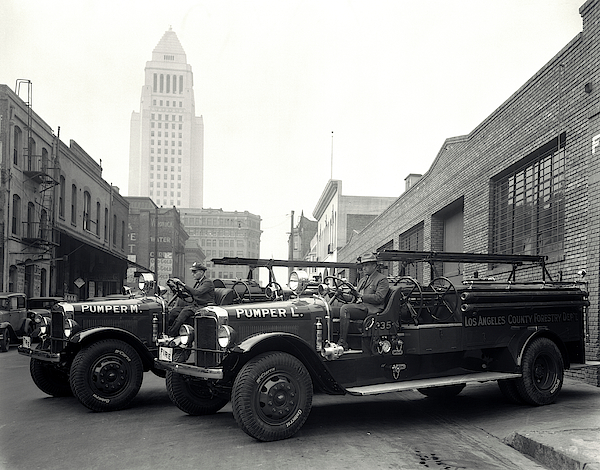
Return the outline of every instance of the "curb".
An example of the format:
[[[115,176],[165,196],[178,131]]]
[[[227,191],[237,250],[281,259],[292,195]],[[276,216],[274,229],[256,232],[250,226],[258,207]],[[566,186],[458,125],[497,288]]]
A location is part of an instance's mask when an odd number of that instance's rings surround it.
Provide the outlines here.
[[[595,463],[589,463],[580,461],[568,456],[552,447],[536,441],[514,431],[512,434],[502,440],[503,442],[523,454],[533,459],[537,462],[554,470],[600,470],[600,466]]]

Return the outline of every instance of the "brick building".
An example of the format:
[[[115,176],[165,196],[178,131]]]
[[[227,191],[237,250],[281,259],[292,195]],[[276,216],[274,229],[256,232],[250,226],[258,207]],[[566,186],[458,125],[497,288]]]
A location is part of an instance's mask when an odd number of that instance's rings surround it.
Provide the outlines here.
[[[57,295],[72,298],[85,298],[120,292],[125,276],[127,264],[125,245],[128,205],[117,189],[102,178],[102,168],[73,139],[67,146],[31,107],[32,85],[29,80],[18,80],[14,93],[5,85],[0,85],[0,228],[2,235],[0,250],[1,273],[0,290],[25,293],[29,296]]]
[[[579,10],[583,20],[583,30],[526,83],[469,134],[447,139],[427,172],[415,182],[388,208],[338,251],[338,261],[350,261],[365,252],[386,248],[398,249],[544,255],[548,257],[548,268],[554,280],[575,280],[579,269],[586,269],[590,295],[588,359],[599,359],[599,337],[598,333],[600,272],[600,45],[600,0],[587,0]],[[475,268],[484,275],[503,276],[503,272],[488,266],[454,265],[443,266],[444,275],[459,281],[472,275]],[[408,273],[427,283],[430,273],[412,269]],[[586,371],[588,381],[598,385],[597,371]],[[401,267],[392,265],[389,269],[391,274],[398,274]]]

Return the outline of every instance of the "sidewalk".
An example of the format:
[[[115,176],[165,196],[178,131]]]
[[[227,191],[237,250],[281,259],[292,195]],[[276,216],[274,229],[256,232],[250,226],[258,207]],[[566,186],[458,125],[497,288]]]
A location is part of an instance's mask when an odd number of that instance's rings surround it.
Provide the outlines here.
[[[600,470],[600,388],[566,378],[556,404],[535,408],[535,413],[528,413],[522,425],[507,436],[500,431],[496,437],[501,438],[505,443],[550,469],[563,470]]]

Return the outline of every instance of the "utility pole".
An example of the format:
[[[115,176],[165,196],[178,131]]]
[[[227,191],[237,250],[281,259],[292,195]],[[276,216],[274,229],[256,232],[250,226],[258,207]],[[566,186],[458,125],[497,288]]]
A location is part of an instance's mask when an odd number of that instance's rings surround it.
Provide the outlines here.
[[[293,253],[294,255],[294,212],[292,209],[291,214],[291,220],[290,235],[288,251],[288,260],[293,260],[294,258]],[[293,270],[292,266],[288,267],[288,279]]]

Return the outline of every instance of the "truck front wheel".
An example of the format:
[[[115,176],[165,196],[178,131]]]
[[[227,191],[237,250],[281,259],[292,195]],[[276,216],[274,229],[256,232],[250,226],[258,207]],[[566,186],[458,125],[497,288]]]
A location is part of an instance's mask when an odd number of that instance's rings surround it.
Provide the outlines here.
[[[126,408],[137,394],[141,386],[143,377],[143,368],[141,359],[134,348],[121,340],[109,339],[96,342],[79,351],[72,363],[70,375],[70,384],[74,394],[84,406],[94,411],[112,411]]]
[[[0,330],[0,352],[6,352],[9,350],[10,338],[10,333],[7,328]]]
[[[260,355],[246,363],[235,379],[232,395],[232,408],[235,419],[244,432],[260,441],[273,441],[291,437],[301,428],[308,416],[312,405],[313,389],[311,377],[304,365],[292,355],[281,352],[273,352]]]
[[[37,359],[30,359],[30,374],[34,383],[41,391],[51,396],[58,397],[64,397],[73,395],[69,382],[69,378],[67,373],[58,369],[51,364]]]
[[[520,396],[526,403],[537,406],[549,404],[554,402],[562,387],[564,371],[564,365],[562,356],[558,348],[554,342],[547,338],[536,338],[525,350],[522,361],[522,376],[516,382],[517,388]]]

